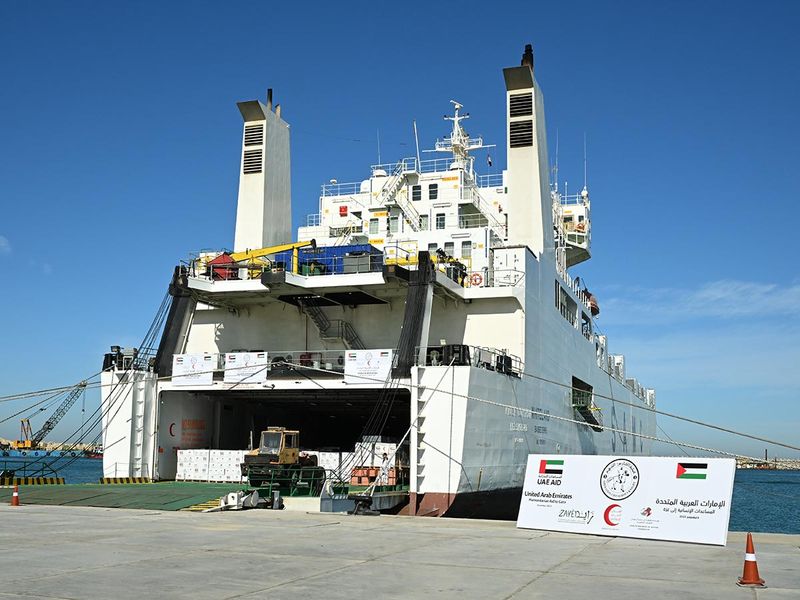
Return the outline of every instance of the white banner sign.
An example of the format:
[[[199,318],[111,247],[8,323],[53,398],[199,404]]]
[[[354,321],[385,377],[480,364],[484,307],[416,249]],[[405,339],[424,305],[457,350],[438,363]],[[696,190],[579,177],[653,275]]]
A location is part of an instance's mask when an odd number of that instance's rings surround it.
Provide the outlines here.
[[[602,535],[656,539],[722,545],[726,544],[735,469],[735,459],[647,457],[623,457],[580,455],[529,455],[517,527]]]
[[[207,354],[174,354],[173,359],[172,382],[175,385],[212,385],[213,381],[213,372],[217,367],[217,355]]]
[[[374,385],[381,385],[388,380],[392,366],[392,350],[348,350],[345,355],[345,382],[349,384]]]
[[[238,353],[225,353],[225,362],[224,381],[227,383],[264,383],[267,379],[268,356],[266,352],[238,352]]]

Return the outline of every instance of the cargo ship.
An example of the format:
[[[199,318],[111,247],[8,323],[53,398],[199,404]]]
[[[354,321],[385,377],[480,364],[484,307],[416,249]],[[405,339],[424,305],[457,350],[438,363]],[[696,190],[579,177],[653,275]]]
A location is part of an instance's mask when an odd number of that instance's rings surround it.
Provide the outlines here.
[[[168,293],[148,337],[139,348],[114,348],[105,356],[102,386],[104,474],[170,480],[178,475],[180,453],[185,450],[240,451],[258,447],[259,431],[281,426],[299,432],[301,450],[348,457],[331,470],[343,481],[367,473],[357,450],[370,442],[393,444],[392,466],[408,472],[404,512],[415,515],[513,518],[518,508],[527,456],[532,453],[648,455],[655,432],[655,392],[626,374],[624,355],[610,353],[608,339],[596,330],[599,301],[572,272],[591,257],[591,203],[587,186],[574,196],[563,193],[550,173],[542,92],[535,78],[533,52],[527,45],[520,64],[502,70],[507,165],[495,173],[478,173],[475,159],[487,146],[482,138],[468,135],[463,105],[451,100],[450,134],[434,142],[432,152],[366,168],[350,182],[331,180],[322,186],[318,209],[293,236],[291,221],[290,128],[269,90],[266,100],[239,101],[242,127],[238,198],[232,250],[196,252],[176,265]]]

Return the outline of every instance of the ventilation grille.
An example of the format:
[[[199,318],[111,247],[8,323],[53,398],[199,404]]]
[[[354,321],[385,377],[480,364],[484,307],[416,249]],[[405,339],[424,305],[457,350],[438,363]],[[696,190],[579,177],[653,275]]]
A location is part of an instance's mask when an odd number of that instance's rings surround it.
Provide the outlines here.
[[[263,168],[263,152],[260,148],[256,150],[248,150],[244,151],[243,160],[243,174],[261,173]]]
[[[525,147],[533,145],[533,121],[522,121],[520,122],[512,122],[509,129],[510,145],[511,148]]]
[[[521,94],[514,94],[510,96],[509,107],[509,116],[512,117],[528,116],[533,114],[533,104],[532,93],[525,93]]]
[[[244,142],[245,146],[263,145],[264,128],[261,124],[257,125],[246,126],[244,133]]]

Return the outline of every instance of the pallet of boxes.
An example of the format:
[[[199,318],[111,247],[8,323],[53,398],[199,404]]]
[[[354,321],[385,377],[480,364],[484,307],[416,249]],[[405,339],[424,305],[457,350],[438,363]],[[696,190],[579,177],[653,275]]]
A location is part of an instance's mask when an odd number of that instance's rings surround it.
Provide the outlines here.
[[[379,482],[378,485],[393,486],[405,483],[408,479],[404,475],[405,471],[400,465],[396,453],[397,445],[393,443],[383,442],[378,439],[367,439],[356,444],[355,451],[355,466],[352,471],[350,481],[351,487],[368,486],[374,483],[380,477],[383,463],[383,455],[386,454],[390,461],[384,481]]]
[[[242,475],[240,466],[243,461],[246,450],[226,450],[191,449],[187,450],[178,450],[175,481],[215,482],[222,483],[241,483],[245,481]]]

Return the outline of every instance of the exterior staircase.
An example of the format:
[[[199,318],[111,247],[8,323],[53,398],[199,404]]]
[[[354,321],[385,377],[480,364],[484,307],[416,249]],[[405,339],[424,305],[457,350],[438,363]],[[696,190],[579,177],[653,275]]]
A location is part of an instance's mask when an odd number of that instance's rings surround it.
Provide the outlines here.
[[[405,162],[400,162],[393,171],[391,176],[381,191],[381,202],[387,206],[396,205],[401,211],[405,220],[416,233],[420,228],[420,216],[408,198],[408,194],[401,194],[407,179],[407,172]]]
[[[340,319],[330,320],[321,307],[315,303],[313,298],[307,298],[299,301],[301,309],[312,321],[320,334],[320,339],[325,342],[329,342],[342,343],[347,349],[365,349],[365,345],[350,322]]]

